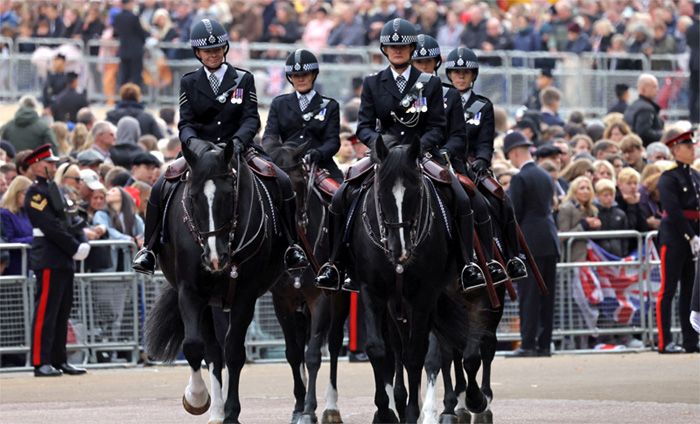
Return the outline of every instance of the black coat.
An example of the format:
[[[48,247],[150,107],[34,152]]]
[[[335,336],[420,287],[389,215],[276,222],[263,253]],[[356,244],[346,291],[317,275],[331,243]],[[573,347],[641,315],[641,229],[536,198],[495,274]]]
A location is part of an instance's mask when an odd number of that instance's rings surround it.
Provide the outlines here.
[[[694,235],[700,235],[700,221],[687,219],[684,215],[683,211],[694,211],[700,214],[700,174],[689,166],[679,162],[677,167],[664,172],[659,179],[658,186],[663,214],[659,231],[659,240],[661,244],[672,244],[689,246],[688,242]]]
[[[422,151],[437,154],[437,149],[442,143],[444,136],[446,125],[441,84],[439,78],[433,76],[424,87],[423,94],[427,103],[427,111],[420,114],[417,125],[408,127],[395,120],[390,113],[394,112],[400,119],[406,119],[411,116],[400,103],[404,95],[400,93],[392,74],[391,68],[388,67],[382,71],[364,78],[358,119],[357,134],[360,141],[372,148],[379,134],[392,134],[401,140],[412,133],[420,137]],[[409,91],[422,73],[412,66],[410,72],[405,92]]]
[[[640,232],[645,232],[650,230],[646,221],[646,217],[640,203],[630,204],[625,201],[620,191],[617,191],[615,198],[618,207],[626,214],[628,229],[636,230]]]
[[[72,256],[76,253],[81,242],[87,242],[81,227],[73,227],[74,222],[65,217],[64,212],[65,205],[60,194],[52,202],[53,197],[49,193],[49,186],[46,179],[38,177],[36,182],[29,187],[26,194],[24,206],[30,221],[35,230],[30,257],[30,268],[34,270],[40,270],[45,268],[73,270],[74,266]],[[37,230],[44,235],[36,234]]]
[[[75,89],[68,87],[56,97],[51,108],[52,114],[55,121],[72,122],[77,122],[77,114],[80,109],[89,105],[85,92],[79,94]]]
[[[180,120],[178,124],[180,141],[185,142],[193,136],[216,143],[224,141],[229,143],[236,137],[246,146],[252,146],[254,137],[261,125],[257,107],[257,97],[253,75],[246,71],[229,65],[219,87],[219,93],[214,95],[203,67],[182,77],[180,87]],[[237,90],[229,94],[222,104],[217,99],[218,95],[223,93],[238,83]],[[239,99],[242,103],[233,103]]]
[[[165,135],[152,114],[145,110],[145,106],[141,103],[134,101],[127,101],[123,100],[118,102],[115,108],[107,112],[106,117],[107,120],[116,126],[121,118],[125,116],[130,116],[136,118],[139,123],[140,130],[142,135],[152,135],[159,139],[164,138]]]
[[[119,40],[118,57],[124,59],[137,59],[143,57],[145,41],[149,34],[143,28],[138,17],[128,10],[123,10],[115,16],[113,24],[113,32],[114,38]]]
[[[614,205],[608,208],[597,205],[598,209],[598,217],[601,222],[600,231],[620,231],[629,229],[627,216],[623,210]],[[596,241],[601,247],[610,253],[619,257],[625,257],[629,252],[631,247],[636,248],[636,239],[612,238],[597,240]],[[630,242],[635,242],[633,247]]]
[[[447,118],[445,140],[439,148],[448,150],[455,169],[459,171],[463,171],[463,164],[467,148],[467,141],[466,128],[463,124],[464,120],[464,114],[461,102],[461,97],[458,91],[450,85],[443,84],[443,97],[445,112]]]
[[[661,140],[664,125],[659,116],[660,107],[654,101],[641,96],[635,101],[629,105],[624,114],[624,118],[631,130],[641,138],[645,147],[651,143]]]
[[[127,143],[118,144],[109,149],[110,154],[110,158],[114,165],[123,167],[130,171],[132,163],[135,156],[144,152],[144,151],[139,145]]]
[[[529,162],[522,167],[519,172],[512,177],[508,192],[510,196],[517,221],[520,225],[526,240],[534,256],[538,257],[559,255],[559,244],[556,225],[552,213],[552,206],[554,191],[552,180],[549,174],[533,162]]]
[[[628,104],[626,102],[622,101],[618,101],[616,104],[611,107],[608,111],[608,113],[613,113],[615,112],[624,114],[627,108],[628,108]]]
[[[338,102],[333,99],[328,98],[328,105],[321,110],[320,107],[324,98],[317,92],[312,99],[304,113],[300,109],[297,93],[279,95],[272,101],[262,141],[263,149],[269,141],[275,141],[279,138],[282,143],[291,143],[295,145],[300,145],[308,141],[310,142],[307,149],[316,149],[321,155],[321,161],[317,164],[322,168],[327,169],[333,178],[342,180],[343,176],[333,159],[340,146],[339,135],[340,119]],[[309,112],[314,112],[310,119],[306,120],[302,116]],[[316,119],[323,116],[323,120]]]
[[[42,91],[42,102],[45,107],[51,107],[57,96],[67,87],[68,81],[66,73],[48,73],[47,78]]]
[[[462,118],[466,125],[467,149],[467,158],[471,160],[478,158],[483,159],[490,165],[494,150],[493,146],[495,135],[495,126],[494,109],[493,105],[489,99],[472,91],[472,92],[464,108],[464,114]],[[479,111],[474,114],[467,112],[470,108],[478,99],[485,103]]]

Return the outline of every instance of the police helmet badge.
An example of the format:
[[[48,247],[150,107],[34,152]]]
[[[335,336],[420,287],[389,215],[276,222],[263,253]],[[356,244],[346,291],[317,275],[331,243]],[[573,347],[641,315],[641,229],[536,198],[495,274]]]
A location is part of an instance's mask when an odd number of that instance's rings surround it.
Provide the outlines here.
[[[208,41],[210,44],[214,44],[216,41],[216,37],[215,39],[214,35],[210,35],[208,39]]]
[[[464,60],[460,57],[457,62],[458,67],[459,66],[463,66],[464,64]]]
[[[297,62],[294,66],[294,70],[297,71],[299,71],[301,69],[301,65],[298,63]]]
[[[419,53],[420,53],[421,56],[425,56],[427,53],[427,49],[426,51],[425,47],[422,47]]]
[[[395,42],[399,40],[399,36],[398,33],[395,32],[392,36],[392,41],[394,41]]]

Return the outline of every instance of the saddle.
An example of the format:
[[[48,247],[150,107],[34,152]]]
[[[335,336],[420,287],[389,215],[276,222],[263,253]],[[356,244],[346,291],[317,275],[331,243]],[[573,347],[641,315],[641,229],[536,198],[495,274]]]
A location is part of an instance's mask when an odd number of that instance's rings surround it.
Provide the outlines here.
[[[502,186],[498,182],[495,178],[489,175],[485,175],[479,179],[479,185],[484,189],[496,197],[500,200],[505,200],[505,193]]]
[[[363,180],[365,175],[369,173],[374,167],[370,157],[364,157],[358,161],[348,169],[347,174],[345,180],[349,182]]]
[[[259,155],[255,150],[251,148],[244,155],[245,160],[252,171],[256,174],[263,177],[272,178],[276,177],[275,169],[271,162]],[[189,167],[184,157],[179,157],[168,166],[165,172],[164,177],[167,181],[171,182],[182,179],[184,174],[188,171]]]
[[[430,179],[435,182],[443,184],[452,184],[452,177],[447,168],[441,165],[434,160],[430,158],[423,158],[421,161],[421,166],[423,174]]]
[[[456,173],[456,177],[457,176],[460,183],[467,192],[467,193],[470,197],[474,196],[477,191],[477,189],[476,185],[472,179],[465,175],[464,174]]]
[[[340,186],[340,184],[332,178],[330,177],[330,173],[324,169],[318,169],[314,176],[314,183],[317,189],[327,196],[333,197],[338,190]]]

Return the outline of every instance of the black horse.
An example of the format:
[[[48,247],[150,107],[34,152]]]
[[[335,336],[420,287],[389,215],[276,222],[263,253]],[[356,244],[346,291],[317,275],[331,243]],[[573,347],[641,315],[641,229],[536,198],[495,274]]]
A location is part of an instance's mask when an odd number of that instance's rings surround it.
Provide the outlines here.
[[[418,160],[420,148],[418,139],[414,138],[407,144],[396,144],[396,140],[386,136],[376,141],[374,154],[377,163],[373,177],[368,177],[361,190],[350,231],[351,235],[349,270],[351,277],[360,283],[360,298],[364,308],[367,337],[365,349],[374,371],[376,411],[373,422],[416,422],[419,415],[419,404],[421,373],[428,346],[428,334],[433,327],[446,336],[458,337],[462,323],[452,317],[445,319],[449,307],[435,308],[444,289],[449,283],[456,287],[458,271],[458,250],[453,236],[455,232],[449,213],[451,199],[439,194],[433,181],[423,176]],[[399,390],[395,399],[393,375],[402,383],[404,366],[408,377],[408,400]],[[393,350],[390,337],[395,338]]]
[[[297,204],[297,224],[303,244],[307,244],[308,255],[312,266],[299,275],[289,275],[281,280],[271,289],[275,312],[284,333],[286,358],[293,373],[295,402],[291,424],[317,423],[316,411],[317,405],[316,382],[321,363],[321,348],[327,340],[330,354],[330,379],[326,394],[326,403],[322,418],[322,423],[343,423],[337,404],[337,366],[344,335],[344,326],[349,310],[349,293],[340,292],[329,295],[324,294],[314,284],[318,262],[326,262],[328,255],[328,239],[327,235],[329,195],[321,192],[313,182],[315,177],[315,166],[304,164],[303,157],[308,143],[297,146],[284,145],[279,142],[267,143],[264,147],[275,163],[289,175],[296,194]],[[308,382],[304,382],[304,367],[308,372]]]
[[[233,156],[233,143],[228,143],[223,149],[208,142],[195,139],[183,145],[183,153],[190,168],[188,180],[178,185],[169,201],[160,261],[163,272],[169,283],[157,301],[146,322],[147,353],[156,359],[173,360],[181,348],[191,368],[190,378],[183,397],[183,406],[190,414],[199,415],[210,410],[210,423],[238,423],[241,407],[239,397],[239,376],[246,359],[244,344],[247,329],[253,317],[256,299],[267,291],[283,273],[283,255],[287,245],[282,232],[275,204],[279,196],[273,181],[266,181],[254,174],[244,160]],[[211,385],[211,397],[207,392],[200,370],[203,358],[208,363]],[[225,365],[228,372],[228,385],[222,379],[222,370]],[[219,337],[221,328],[228,326],[224,341]],[[225,308],[210,305],[223,303]]]

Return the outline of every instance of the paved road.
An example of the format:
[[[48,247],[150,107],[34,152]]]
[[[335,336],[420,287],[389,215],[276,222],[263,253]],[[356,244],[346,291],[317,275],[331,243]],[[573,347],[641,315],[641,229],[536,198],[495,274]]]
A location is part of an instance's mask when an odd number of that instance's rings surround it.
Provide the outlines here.
[[[548,358],[496,358],[494,362],[493,387],[496,398],[492,406],[496,423],[700,423],[700,355],[661,356],[654,353],[634,354],[570,356],[565,355]],[[187,415],[179,403],[188,377],[187,367],[161,367],[93,370],[87,375],[79,377],[64,376],[56,379],[36,379],[28,373],[0,374],[0,423],[4,424],[115,423],[206,423],[207,416],[194,417]],[[246,365],[242,377],[242,421],[249,424],[287,423],[292,409],[291,378],[286,364]],[[369,423],[373,413],[371,372],[368,364],[340,363],[340,390],[339,406],[345,423]],[[319,392],[324,393],[328,367],[322,367]],[[319,414],[324,403],[321,398]]]

